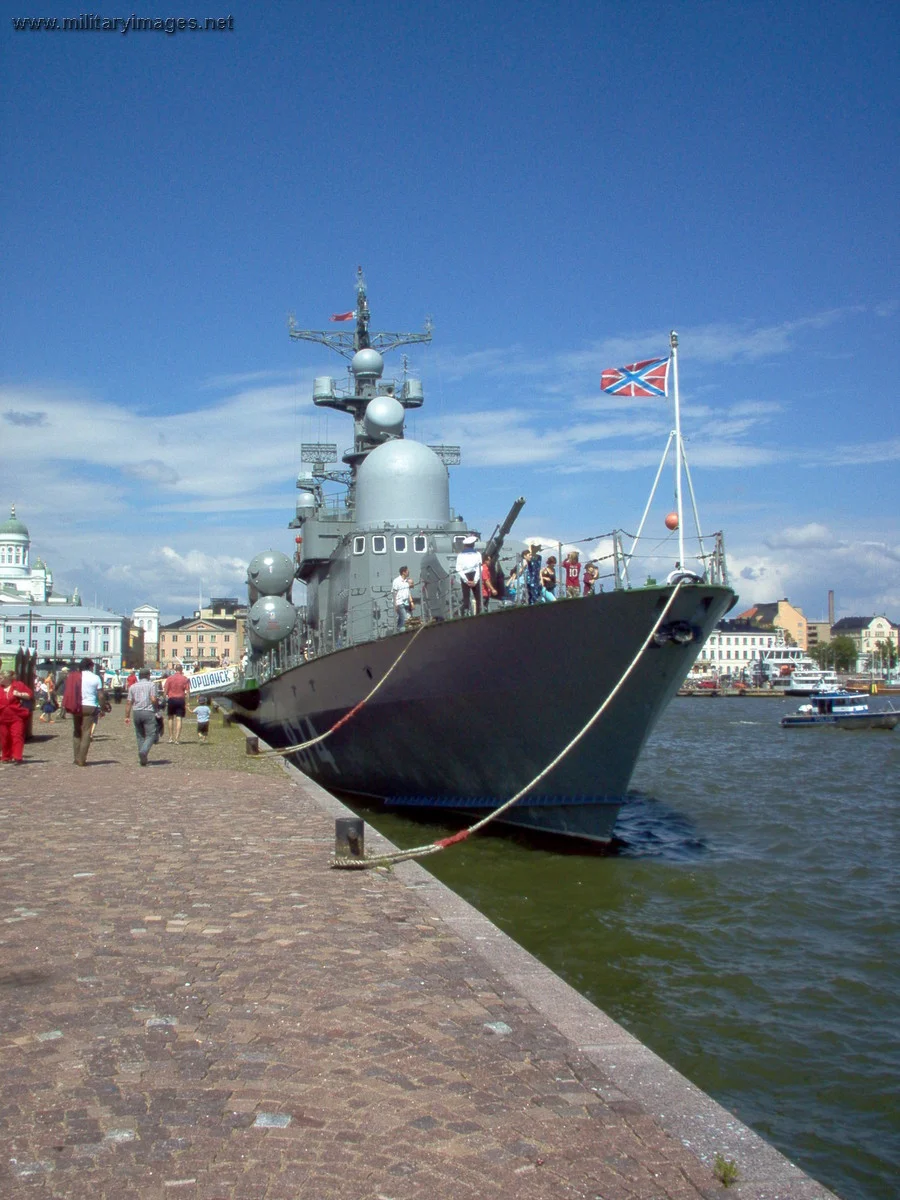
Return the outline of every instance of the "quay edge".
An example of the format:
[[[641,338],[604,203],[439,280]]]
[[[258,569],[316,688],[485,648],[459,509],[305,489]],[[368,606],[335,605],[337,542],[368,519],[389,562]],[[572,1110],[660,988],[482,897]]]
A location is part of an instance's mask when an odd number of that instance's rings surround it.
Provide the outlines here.
[[[736,1164],[739,1178],[727,1191],[736,1200],[841,1200],[836,1195],[805,1172],[513,940],[476,909],[415,862],[405,860],[392,869],[406,887],[416,891],[424,903],[521,996],[580,1053],[615,1083],[616,1101],[638,1107],[689,1150],[710,1171],[718,1154]],[[337,820],[357,815],[287,760],[284,769],[299,776],[312,799]],[[387,853],[398,848],[369,825],[366,834],[369,853]]]

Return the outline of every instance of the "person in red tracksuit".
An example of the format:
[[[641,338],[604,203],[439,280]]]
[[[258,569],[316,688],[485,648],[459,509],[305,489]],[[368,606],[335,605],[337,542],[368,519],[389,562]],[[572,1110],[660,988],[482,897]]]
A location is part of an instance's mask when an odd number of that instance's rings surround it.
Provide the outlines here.
[[[23,760],[25,733],[33,699],[33,691],[28,685],[13,678],[11,671],[0,675],[0,762],[21,764]]]

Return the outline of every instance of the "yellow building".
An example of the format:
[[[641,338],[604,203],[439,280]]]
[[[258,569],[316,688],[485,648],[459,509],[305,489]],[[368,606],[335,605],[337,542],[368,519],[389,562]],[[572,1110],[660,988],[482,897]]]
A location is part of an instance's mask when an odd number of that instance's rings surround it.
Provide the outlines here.
[[[787,598],[775,602],[758,604],[738,615],[738,620],[745,620],[761,628],[779,628],[784,632],[785,638],[790,643],[804,650],[808,650],[808,622],[801,610],[790,604]]]
[[[159,664],[168,670],[179,664],[187,666],[223,666],[238,662],[242,653],[243,639],[238,637],[237,622],[233,620],[198,617],[192,617],[161,626],[159,632]]]
[[[191,618],[185,618],[159,627],[159,665],[165,669],[170,669],[179,663],[188,666],[223,666],[239,663],[243,653],[245,624],[247,608],[235,599],[212,597],[208,605],[196,611]]]

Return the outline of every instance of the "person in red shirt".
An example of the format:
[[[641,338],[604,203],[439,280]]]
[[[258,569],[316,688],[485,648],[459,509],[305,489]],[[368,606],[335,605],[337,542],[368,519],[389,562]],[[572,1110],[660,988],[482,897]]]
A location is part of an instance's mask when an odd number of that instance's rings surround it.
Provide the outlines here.
[[[12,672],[7,672],[0,676],[0,761],[20,765],[23,761],[25,734],[33,700],[33,691],[27,684],[13,678]]]
[[[497,599],[499,594],[497,589],[494,584],[492,565],[489,555],[483,553],[482,558],[481,576],[482,582],[482,610],[488,612],[491,599]]]
[[[163,684],[163,690],[166,696],[169,733],[168,743],[179,744],[182,724],[186,709],[186,699],[190,691],[190,680],[183,674],[183,669],[180,664],[176,669],[175,674],[167,676]]]
[[[580,581],[581,567],[578,550],[574,550],[569,552],[563,567],[566,592],[566,598],[577,598],[580,594]]]

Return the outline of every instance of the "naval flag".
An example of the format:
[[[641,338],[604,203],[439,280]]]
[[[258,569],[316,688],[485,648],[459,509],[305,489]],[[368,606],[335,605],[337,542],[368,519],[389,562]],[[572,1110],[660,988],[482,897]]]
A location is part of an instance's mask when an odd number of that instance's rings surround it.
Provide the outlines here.
[[[356,311],[349,311],[344,313],[333,314],[329,319],[333,322],[341,322],[351,320],[356,317]]]
[[[619,368],[613,368],[602,371],[601,389],[609,394],[633,397],[667,397],[667,391],[669,358],[645,360]]]

